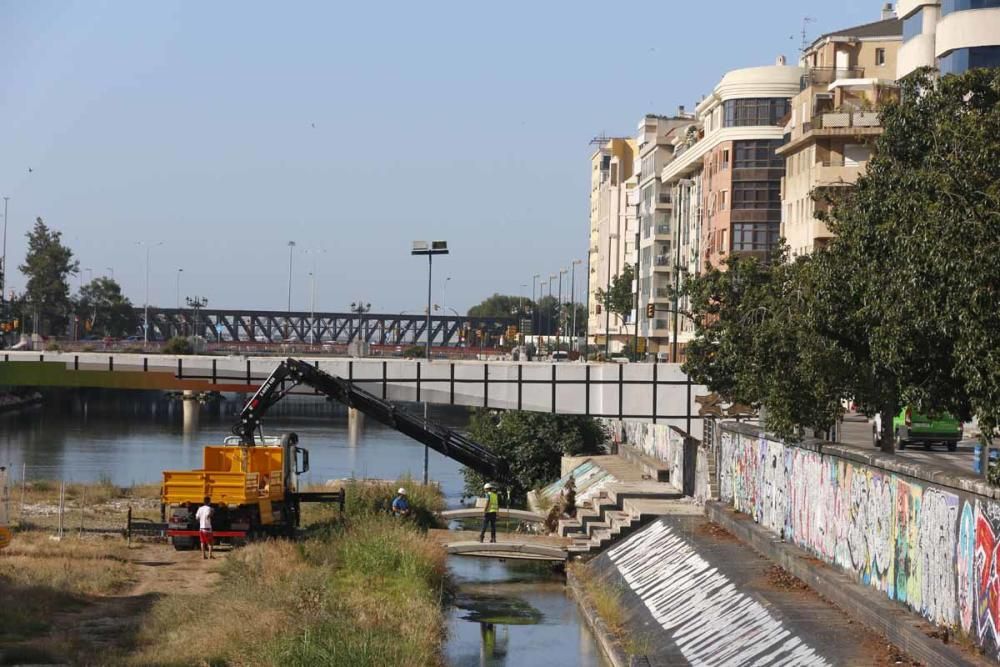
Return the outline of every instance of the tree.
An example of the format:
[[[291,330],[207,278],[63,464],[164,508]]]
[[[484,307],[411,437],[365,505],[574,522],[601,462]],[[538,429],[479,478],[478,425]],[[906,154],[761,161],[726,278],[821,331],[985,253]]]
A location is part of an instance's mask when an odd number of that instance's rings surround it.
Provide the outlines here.
[[[1000,295],[1000,274],[994,266],[1000,245],[1000,70],[973,70],[961,76],[932,77],[929,71],[916,72],[901,83],[901,101],[888,104],[881,112],[883,130],[866,171],[853,188],[813,194],[831,206],[824,217],[835,236],[828,247],[791,264],[762,265],[737,257],[729,261],[726,272],[714,271],[686,283],[697,328],[685,368],[728,398],[763,406],[768,426],[785,435],[803,427],[821,428],[829,424],[844,399],[854,400],[866,414],[882,414],[882,448],[892,451],[892,418],[904,404],[922,412],[947,411],[966,420],[975,412],[986,435],[991,438],[1000,420],[1000,311],[995,307]]]
[[[577,415],[564,415],[518,411],[500,412],[477,410],[473,414],[468,431],[471,438],[488,447],[505,460],[510,467],[511,476],[510,480],[487,480],[470,469],[464,469],[465,493],[470,496],[481,495],[483,483],[500,481],[508,485],[512,502],[524,503],[528,491],[539,488],[559,478],[562,455],[572,456],[602,453],[607,436],[602,425],[593,418]]]
[[[633,282],[635,278],[635,268],[630,264],[626,264],[621,273],[613,277],[609,291],[600,288],[596,291],[595,296],[598,302],[609,311],[618,315],[624,320],[626,315],[630,313],[635,306],[634,301]]]
[[[28,279],[24,295],[26,305],[24,313],[40,333],[64,332],[72,307],[68,279],[69,275],[78,271],[78,262],[74,260],[72,251],[61,242],[61,232],[52,230],[38,217],[33,228],[27,235],[28,249],[24,263],[19,268]]]
[[[497,293],[467,310],[467,316],[472,317],[514,317],[519,319],[528,316],[534,305],[532,301],[519,296],[502,295]]]
[[[139,324],[139,320],[129,299],[123,296],[120,285],[112,279],[104,277],[93,280],[82,288],[75,305],[76,313],[82,323],[87,323],[86,327],[91,333],[106,336],[120,337],[134,334]]]

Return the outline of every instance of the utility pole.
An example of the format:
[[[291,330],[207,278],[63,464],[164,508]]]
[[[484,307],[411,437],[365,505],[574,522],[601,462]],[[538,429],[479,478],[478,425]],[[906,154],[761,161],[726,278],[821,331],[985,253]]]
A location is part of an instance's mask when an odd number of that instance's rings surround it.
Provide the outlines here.
[[[309,273],[311,285],[311,295],[310,326],[310,344],[315,345],[315,299],[316,295],[315,286],[315,271]]]
[[[289,250],[289,262],[288,279],[287,302],[287,308],[286,312],[290,314],[291,312],[292,279],[292,273],[293,251],[296,245],[296,241],[288,241],[287,243]]]

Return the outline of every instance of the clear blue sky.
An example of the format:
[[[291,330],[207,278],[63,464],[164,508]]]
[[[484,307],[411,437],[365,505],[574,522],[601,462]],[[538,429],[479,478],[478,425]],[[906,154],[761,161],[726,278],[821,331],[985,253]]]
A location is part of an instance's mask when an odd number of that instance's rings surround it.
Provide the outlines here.
[[[219,307],[285,308],[287,284],[287,240],[296,240],[292,308],[309,308],[310,247],[326,249],[317,256],[317,308],[338,311],[360,297],[381,311],[419,310],[426,297],[426,261],[408,256],[411,239],[447,238],[454,253],[435,263],[435,302],[441,302],[444,277],[451,276],[446,304],[462,311],[493,292],[517,293],[534,273],[552,274],[587,251],[590,138],[597,134],[633,135],[641,115],[690,108],[729,69],[772,63],[779,53],[795,60],[804,16],[814,17],[809,36],[878,19],[882,3],[875,0],[729,0],[621,5],[595,1],[509,2],[179,2],[0,0],[0,194],[11,196],[7,255],[11,268],[23,261],[25,233],[37,215],[62,233],[82,264],[98,276],[111,267],[134,303],[143,303],[144,255],[138,240],[164,241],[152,254],[151,303],[174,304],[176,268],[183,267],[182,295],[202,295]],[[25,279],[12,270],[8,284],[20,290]]]

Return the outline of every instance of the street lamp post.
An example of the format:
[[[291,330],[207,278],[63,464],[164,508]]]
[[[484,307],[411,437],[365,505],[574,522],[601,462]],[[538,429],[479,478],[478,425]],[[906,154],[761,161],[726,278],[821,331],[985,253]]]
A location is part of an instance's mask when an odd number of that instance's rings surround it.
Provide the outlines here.
[[[413,241],[412,245],[411,254],[419,256],[426,255],[428,258],[428,293],[426,319],[426,359],[431,362],[431,346],[432,338],[431,323],[432,301],[432,259],[434,255],[442,255],[449,254],[448,246],[446,241]]]
[[[176,298],[177,308],[179,311],[181,307],[180,292],[180,285],[181,275],[183,272],[183,268],[178,268],[176,276]]]
[[[359,300],[350,304],[351,312],[358,315],[357,339],[359,344],[359,353],[362,340],[362,332],[364,325],[364,317],[371,309],[371,304]]]
[[[579,259],[574,259],[571,264],[571,303],[572,315],[571,334],[570,351],[573,351],[576,341],[576,318],[577,310],[575,298],[576,297],[575,288],[575,266],[583,262]]]
[[[532,316],[532,334],[537,338],[540,321],[538,321],[540,314],[538,306],[538,302],[540,299],[540,289],[538,299],[536,299],[536,284],[540,277],[540,274],[533,274],[532,291],[532,299],[534,306]]]
[[[296,245],[296,241],[288,241],[287,245],[289,249],[288,289],[287,290],[287,307],[286,312],[291,313],[292,280],[293,251]]]
[[[309,272],[310,282],[311,297],[310,306],[310,345],[315,345],[315,298],[316,294],[315,287],[315,271]]]
[[[4,221],[2,239],[2,259],[0,259],[0,304],[5,300],[5,293],[7,272],[6,253],[7,222],[8,218],[8,206],[9,196],[4,196]]]
[[[559,350],[561,343],[561,335],[564,323],[564,313],[562,295],[562,278],[565,273],[569,273],[567,269],[562,268],[559,270],[558,281],[558,302],[557,319],[556,349]]]
[[[550,274],[548,281],[548,296],[553,299],[553,283],[556,278],[556,274]],[[549,333],[548,335],[547,342],[551,348],[551,343],[552,317],[553,314],[550,310],[549,317],[549,324],[548,329]],[[558,316],[558,309],[556,309],[556,316]]]
[[[152,247],[158,247],[163,245],[163,242],[154,242],[138,241],[137,245],[145,247],[145,278],[144,301],[144,320],[143,324],[144,332],[144,349],[148,346],[149,338],[149,283],[150,261],[150,251]]]
[[[448,284],[452,277],[449,276],[445,278],[443,286],[443,293],[441,306],[443,307],[441,309],[444,313],[447,309],[447,290]]]
[[[607,267],[607,283],[605,295],[609,297],[611,285],[611,241],[618,238],[618,233],[610,233],[608,239],[608,249],[606,257]],[[606,301],[604,305],[605,315],[605,359],[609,358],[610,354],[610,310]]]
[[[112,267],[105,267],[105,270],[109,272],[111,280],[114,281],[115,279],[115,275],[114,268]]]

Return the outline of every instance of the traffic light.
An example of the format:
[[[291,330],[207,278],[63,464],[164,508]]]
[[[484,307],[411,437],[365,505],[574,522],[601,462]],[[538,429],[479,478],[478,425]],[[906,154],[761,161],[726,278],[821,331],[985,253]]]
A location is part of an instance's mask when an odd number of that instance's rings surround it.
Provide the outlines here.
[[[646,313],[647,319],[651,319],[655,317],[655,305],[652,303],[648,303],[646,309]]]

